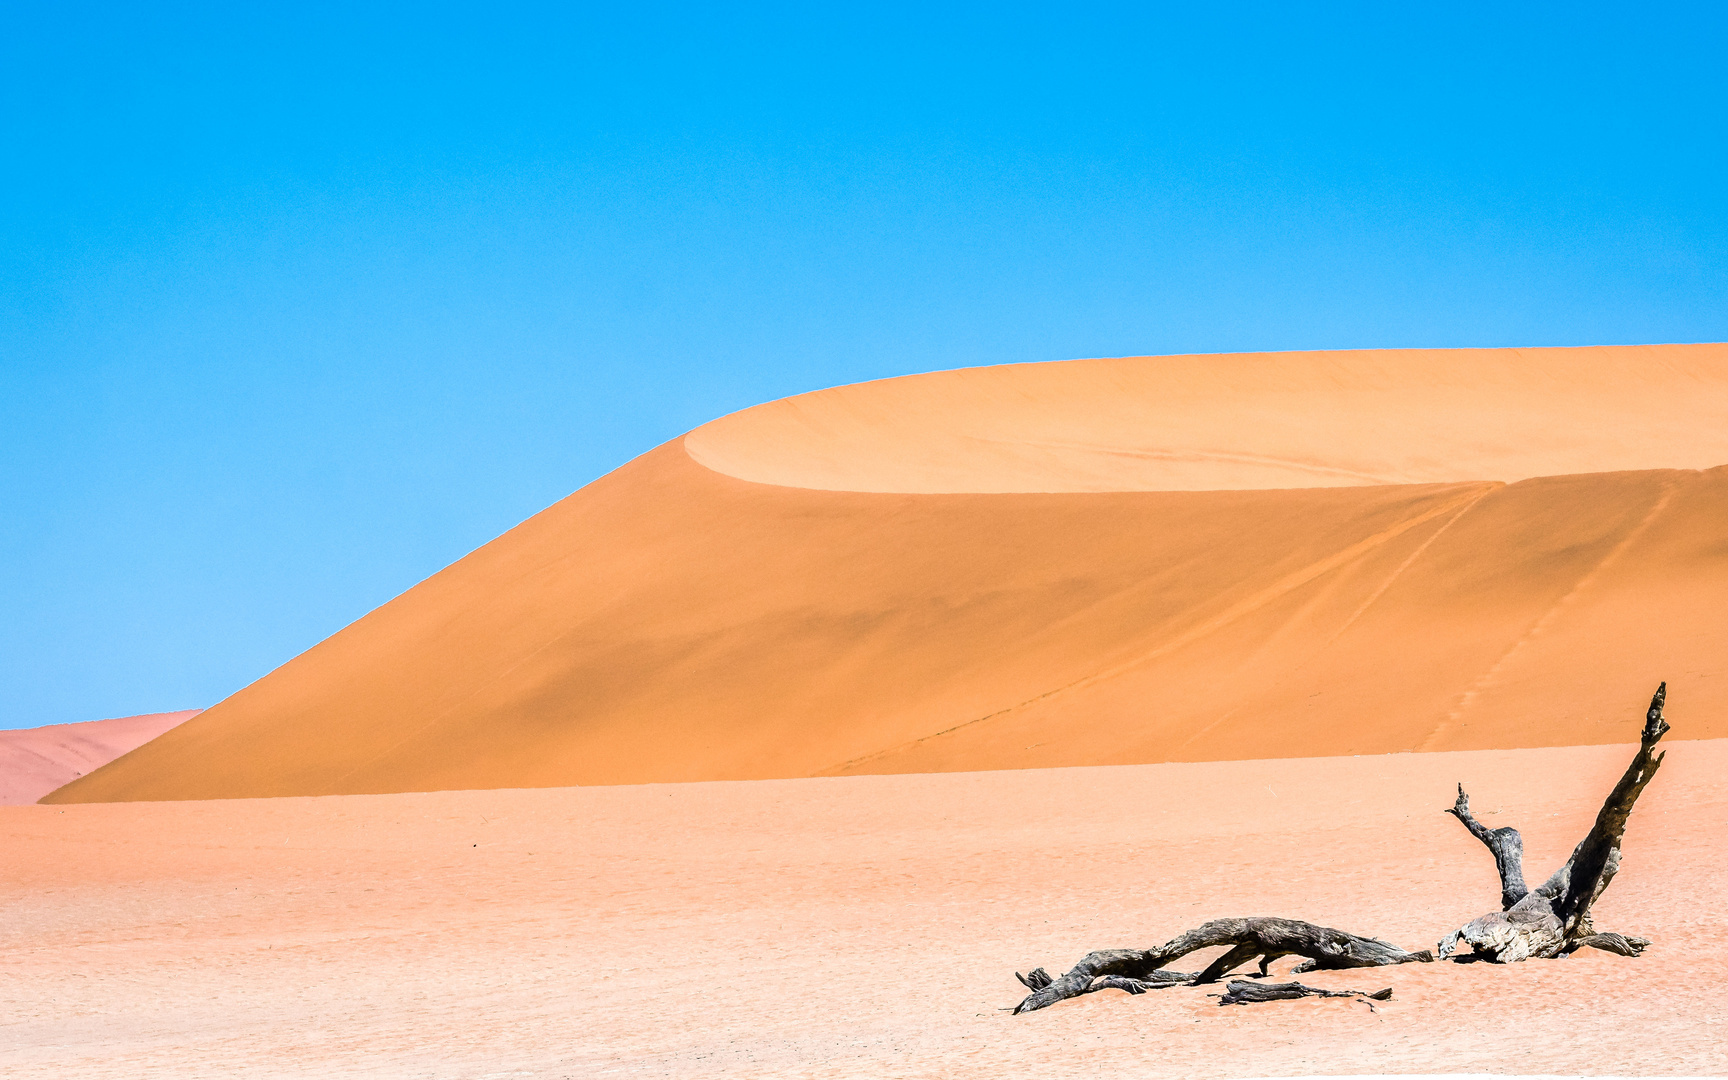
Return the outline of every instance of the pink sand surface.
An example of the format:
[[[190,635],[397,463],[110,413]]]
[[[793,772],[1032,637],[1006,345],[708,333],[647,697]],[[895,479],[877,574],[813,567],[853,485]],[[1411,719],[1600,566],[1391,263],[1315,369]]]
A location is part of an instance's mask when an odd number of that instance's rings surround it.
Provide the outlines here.
[[[1728,823],[1728,740],[1677,742],[1631,820],[1623,868],[1597,909],[1598,926],[1655,939],[1638,960],[1596,953],[1508,966],[1437,964],[1306,976],[1313,984],[1395,992],[1378,1013],[1345,999],[1220,1008],[1198,988],[1093,995],[1021,1018],[1002,1011],[1022,997],[1014,970],[1064,969],[1091,948],[1152,945],[1212,917],[1277,913],[1422,946],[1497,903],[1491,859],[1444,810],[1462,779],[1485,823],[1523,828],[1531,877],[1544,877],[1582,835],[1632,748],[1608,746],[581,788],[1,808],[0,1073],[8,1077],[746,1077],[1259,1076],[1355,1073],[1718,1074],[1728,1072],[1728,1012],[1717,971],[1728,933],[1716,903],[1728,888],[1720,844]]]
[[[202,710],[187,710],[0,732],[0,805],[17,805],[33,803],[59,787],[127,753],[198,714]]]

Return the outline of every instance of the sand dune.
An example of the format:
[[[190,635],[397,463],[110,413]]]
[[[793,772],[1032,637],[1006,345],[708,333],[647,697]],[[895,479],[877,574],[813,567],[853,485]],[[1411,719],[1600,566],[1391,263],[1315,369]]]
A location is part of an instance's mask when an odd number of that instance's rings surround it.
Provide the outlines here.
[[[1624,722],[1663,677],[1689,708],[1694,738],[1728,734],[1728,347],[1665,346],[1628,349],[1397,352],[1085,361],[921,376],[828,391],[737,413],[649,453],[555,505],[166,736],[49,796],[51,802],[239,797],[1041,767],[1585,744],[1629,739]]]
[[[1704,899],[1728,889],[1719,841],[1728,824],[1728,741],[1683,741],[1704,711],[1674,694],[1666,762],[1630,818],[1624,864],[1596,910],[1597,925],[1654,939],[1638,960],[1597,953],[1506,966],[1438,964],[1303,976],[1313,985],[1395,991],[1376,1014],[1350,1001],[1316,1000],[1222,1009],[1197,988],[1093,995],[1021,1018],[999,1011],[1024,995],[1012,972],[1066,966],[1094,947],[1152,945],[1213,916],[1277,913],[1376,934],[1416,948],[1495,905],[1499,890],[1488,854],[1443,812],[1463,779],[1485,821],[1523,828],[1531,877],[1545,875],[1584,833],[1631,749],[1603,747],[672,785],[1,809],[0,996],[7,1017],[0,1070],[8,1079],[139,1077],[955,1077],[1055,1076],[1233,1077],[1328,1073],[1728,1075],[1727,1012],[1713,971],[1728,929]],[[1636,729],[1638,704],[1615,719]]]
[[[0,805],[30,804],[74,779],[109,762],[198,714],[198,709],[24,729],[0,731]]]

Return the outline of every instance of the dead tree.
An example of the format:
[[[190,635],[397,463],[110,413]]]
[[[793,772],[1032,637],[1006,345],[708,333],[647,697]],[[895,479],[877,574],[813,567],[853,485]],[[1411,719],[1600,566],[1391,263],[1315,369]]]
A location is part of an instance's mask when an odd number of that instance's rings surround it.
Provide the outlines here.
[[[1648,939],[1594,931],[1589,910],[1618,871],[1621,839],[1633,805],[1664,759],[1653,748],[1670,727],[1662,716],[1665,682],[1652,698],[1637,755],[1606,801],[1591,830],[1564,865],[1541,886],[1530,891],[1523,878],[1521,836],[1515,828],[1487,829],[1472,816],[1462,784],[1454,807],[1448,809],[1493,853],[1502,886],[1502,910],[1484,915],[1449,935],[1438,947],[1440,957],[1451,956],[1462,942],[1472,946],[1472,959],[1512,962],[1529,958],[1563,956],[1587,946],[1636,957],[1648,943]],[[1143,950],[1116,949],[1090,953],[1061,978],[1052,978],[1042,967],[1016,977],[1032,992],[1012,1011],[1025,1014],[1063,1000],[1103,989],[1119,989],[1134,994],[1161,987],[1210,983],[1257,957],[1259,979],[1267,976],[1270,962],[1292,954],[1306,958],[1293,972],[1370,967],[1432,961],[1436,955],[1428,949],[1410,953],[1389,942],[1295,920],[1272,918],[1219,919],[1190,930],[1158,948]],[[1238,990],[1254,985],[1233,981],[1222,1003],[1250,1003],[1319,993],[1300,984],[1265,984],[1258,990]],[[1230,949],[1196,975],[1167,971],[1165,966],[1197,950],[1227,945]],[[1342,993],[1384,1001],[1380,994]]]
[[[1597,933],[1589,911],[1618,871],[1624,830],[1634,804],[1666,756],[1654,753],[1656,744],[1670,728],[1663,716],[1665,681],[1652,698],[1636,756],[1607,798],[1588,835],[1576,847],[1567,861],[1542,885],[1531,891],[1525,884],[1522,867],[1522,838],[1515,828],[1486,829],[1472,816],[1462,784],[1451,812],[1494,856],[1502,887],[1502,910],[1481,916],[1448,935],[1438,946],[1439,956],[1451,956],[1461,943],[1471,945],[1472,957],[1503,963],[1567,955],[1585,946],[1636,957],[1649,943],[1647,939],[1612,933]]]

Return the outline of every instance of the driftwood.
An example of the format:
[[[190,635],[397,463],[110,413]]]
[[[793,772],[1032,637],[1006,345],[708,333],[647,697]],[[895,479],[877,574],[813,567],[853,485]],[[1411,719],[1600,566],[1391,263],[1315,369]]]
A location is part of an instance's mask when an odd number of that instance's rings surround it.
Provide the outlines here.
[[[1576,847],[1566,862],[1538,888],[1530,890],[1523,879],[1521,835],[1514,828],[1486,829],[1472,816],[1462,784],[1454,807],[1449,809],[1494,855],[1502,889],[1502,909],[1477,918],[1444,938],[1437,947],[1440,957],[1451,957],[1462,943],[1471,946],[1470,958],[1505,963],[1527,959],[1565,956],[1581,948],[1592,947],[1635,957],[1649,944],[1649,939],[1595,931],[1589,911],[1618,871],[1625,825],[1636,800],[1659,768],[1665,755],[1655,753],[1655,745],[1670,728],[1663,716],[1666,685],[1661,683],[1650,703],[1637,754],[1605,801],[1589,833]]]
[[[1298,982],[1282,983],[1257,983],[1244,980],[1232,980],[1226,987],[1226,992],[1219,996],[1219,1005],[1245,1004],[1313,997],[1344,998],[1360,998],[1373,1011],[1375,1007],[1373,1002],[1389,1000],[1392,996],[1391,987],[1373,993],[1346,990],[1336,991],[1308,986]]]
[[[1646,717],[1637,755],[1608,797],[1591,830],[1562,867],[1534,891],[1524,883],[1522,837],[1515,828],[1486,829],[1472,814],[1461,783],[1455,805],[1448,809],[1494,856],[1502,891],[1502,910],[1484,915],[1445,937],[1437,949],[1439,957],[1509,963],[1532,957],[1559,957],[1589,947],[1635,957],[1650,943],[1646,938],[1594,930],[1589,911],[1618,871],[1624,827],[1635,802],[1664,759],[1653,748],[1670,727],[1663,717],[1666,682],[1656,690]],[[1214,920],[1180,935],[1159,948],[1143,950],[1117,949],[1090,953],[1059,979],[1040,968],[1016,977],[1031,991],[1012,1011],[1018,1014],[1042,1009],[1061,1000],[1104,989],[1119,989],[1134,995],[1165,986],[1212,984],[1229,972],[1258,957],[1258,978],[1266,978],[1271,961],[1294,954],[1306,958],[1293,972],[1384,966],[1435,960],[1434,951],[1409,952],[1386,941],[1295,920],[1262,917]],[[1326,991],[1294,983],[1260,985],[1235,979],[1221,996],[1221,1004],[1251,1003],[1307,996],[1343,996],[1386,1001],[1391,988],[1371,995],[1355,991]],[[1199,949],[1229,945],[1229,949],[1198,974],[1167,971],[1165,966]],[[1471,945],[1470,955],[1455,955],[1461,944]]]
[[[1081,994],[1114,987],[1133,993],[1170,985],[1197,985],[1215,982],[1226,973],[1258,957],[1260,974],[1263,978],[1271,961],[1295,954],[1307,958],[1295,968],[1296,972],[1382,966],[1435,959],[1430,951],[1408,952],[1391,943],[1301,921],[1276,918],[1239,918],[1214,920],[1181,935],[1161,947],[1148,950],[1110,950],[1091,953],[1060,979],[1052,979],[1041,967],[1018,979],[1032,991],[1015,1009],[1016,1013],[1030,1012]],[[1228,945],[1230,949],[1197,975],[1187,975],[1162,970],[1165,966],[1197,950]]]

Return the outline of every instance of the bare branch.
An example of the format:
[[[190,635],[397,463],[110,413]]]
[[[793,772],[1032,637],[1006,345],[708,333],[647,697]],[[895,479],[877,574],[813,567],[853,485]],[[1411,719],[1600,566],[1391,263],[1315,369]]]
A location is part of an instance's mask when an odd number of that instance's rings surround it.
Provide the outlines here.
[[[1521,835],[1516,828],[1508,827],[1490,830],[1476,820],[1470,812],[1468,796],[1460,782],[1455,806],[1444,811],[1459,819],[1471,833],[1487,847],[1494,857],[1502,888],[1502,910],[1510,909],[1530,892],[1524,880],[1522,864],[1523,851]]]
[[[1186,984],[1195,977],[1190,974],[1158,970],[1159,958],[1156,950],[1105,950],[1089,954],[1064,976],[1055,980],[1042,968],[1035,968],[1027,975],[1016,977],[1032,992],[1014,1009],[1015,1013],[1030,1012],[1069,998],[1100,989],[1115,988],[1138,994],[1151,987]]]
[[[1656,744],[1670,728],[1663,715],[1666,685],[1663,681],[1651,699],[1639,751],[1605,802],[1589,834],[1582,840],[1556,878],[1565,877],[1553,905],[1567,937],[1590,934],[1589,910],[1618,871],[1622,838],[1633,806],[1666,757],[1655,753]]]
[[[1297,971],[1355,968],[1432,961],[1432,952],[1408,952],[1388,942],[1295,920],[1272,918],[1218,919],[1186,932],[1157,950],[1111,950],[1091,953],[1065,975],[1055,980],[1040,968],[1017,978],[1033,992],[1014,1010],[1018,1013],[1033,1011],[1080,994],[1111,987],[1138,993],[1150,987],[1214,982],[1233,969],[1260,956],[1260,973],[1263,977],[1271,960],[1295,954],[1307,958]],[[1200,949],[1227,945],[1232,947],[1197,976],[1163,971],[1164,966]],[[1125,982],[1143,983],[1136,989]]]
[[[1359,998],[1373,1010],[1375,1001],[1390,1000],[1393,991],[1391,987],[1372,993],[1351,990],[1335,991],[1305,985],[1298,982],[1265,984],[1233,979],[1226,987],[1226,993],[1218,996],[1220,1005],[1244,1004],[1295,999],[1306,997]]]

